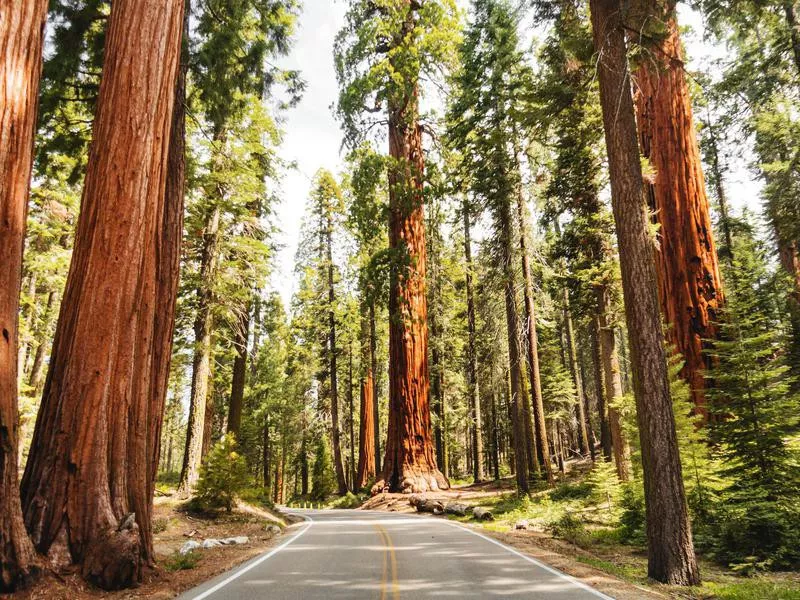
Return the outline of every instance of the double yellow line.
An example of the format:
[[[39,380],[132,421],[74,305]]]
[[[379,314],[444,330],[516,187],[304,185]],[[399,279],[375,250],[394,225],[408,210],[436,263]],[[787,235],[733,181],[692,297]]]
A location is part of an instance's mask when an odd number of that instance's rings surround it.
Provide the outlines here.
[[[389,566],[391,563],[391,592],[393,600],[399,600],[400,596],[400,592],[397,571],[397,562],[395,550],[391,538],[386,530],[380,524],[376,524],[375,526],[385,546],[383,565],[383,571],[381,585],[381,600],[387,600]]]

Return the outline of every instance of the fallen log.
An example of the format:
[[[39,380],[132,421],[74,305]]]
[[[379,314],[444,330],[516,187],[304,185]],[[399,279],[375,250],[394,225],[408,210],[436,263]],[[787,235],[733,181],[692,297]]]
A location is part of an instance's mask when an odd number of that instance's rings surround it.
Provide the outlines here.
[[[448,502],[444,507],[444,511],[446,514],[450,514],[458,516],[465,516],[469,509],[468,505],[456,502]]]
[[[494,516],[490,510],[482,507],[474,507],[472,513],[473,511],[473,517],[478,520],[493,520]]]
[[[441,501],[433,499],[429,499],[416,495],[412,495],[409,499],[409,503],[419,512],[425,512],[437,515],[445,513],[445,506]]]

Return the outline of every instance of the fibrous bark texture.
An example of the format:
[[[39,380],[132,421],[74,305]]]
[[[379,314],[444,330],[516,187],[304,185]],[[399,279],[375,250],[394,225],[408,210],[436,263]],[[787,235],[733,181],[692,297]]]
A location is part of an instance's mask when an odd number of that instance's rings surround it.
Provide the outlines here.
[[[142,563],[153,559],[151,528],[153,474],[156,469],[161,399],[152,395],[156,369],[153,341],[160,334],[156,310],[162,310],[158,258],[162,256],[168,150],[179,59],[183,0],[119,0],[114,2],[108,24],[103,72],[73,256],[30,455],[22,483],[22,496],[26,525],[38,550],[57,564],[79,564],[83,576],[104,588],[128,587],[140,578]]]
[[[656,268],[644,194],[635,117],[627,59],[627,52],[619,0],[591,0],[590,5],[595,49],[598,55],[597,67],[610,176],[613,209],[618,241],[639,428],[645,496],[648,549],[648,575],[657,581],[680,585],[696,585],[699,579],[689,522],[668,379],[666,356],[663,342],[659,307]]]
[[[437,467],[431,429],[426,286],[426,252],[422,182],[424,166],[421,130],[416,118],[418,102],[415,90],[402,106],[391,106],[389,110],[389,151],[392,162],[389,173],[390,209],[389,239],[394,255],[390,278],[389,319],[389,412],[386,448],[382,475],[372,490],[376,493],[387,487],[391,491],[422,492],[449,488],[449,482]]]
[[[32,0],[25,2],[5,2],[0,5],[0,264],[3,268],[0,289],[0,592],[10,592],[25,582],[34,571],[35,553],[24,526],[18,488],[18,364],[17,357],[18,339],[19,299],[22,276],[22,259],[33,153],[33,144],[47,4],[47,0]]]
[[[373,414],[374,406],[373,398],[374,388],[374,378],[370,358],[370,346],[369,325],[367,316],[363,314],[361,322],[361,368],[362,372],[360,380],[360,410],[359,451],[358,464],[354,487],[355,490],[363,489],[369,479],[376,475],[375,450],[375,441],[373,424],[374,420]]]
[[[680,374],[689,383],[697,411],[708,417],[704,391],[706,385],[704,372],[709,366],[705,347],[717,334],[716,320],[723,298],[721,281],[708,201],[693,118],[674,3],[651,0],[639,0],[642,17],[664,25],[666,33],[643,43],[646,53],[635,73],[636,92],[635,100],[641,151],[653,170],[655,180],[646,186],[650,208],[659,227],[657,260],[660,303],[668,328],[668,338],[686,361]]]

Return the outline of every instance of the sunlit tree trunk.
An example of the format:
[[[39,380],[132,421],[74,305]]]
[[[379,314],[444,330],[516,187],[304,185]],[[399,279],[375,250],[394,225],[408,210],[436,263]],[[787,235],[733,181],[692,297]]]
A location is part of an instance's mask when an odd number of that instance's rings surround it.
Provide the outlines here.
[[[153,381],[158,380],[153,341],[160,333],[157,302],[162,298],[159,259],[164,253],[164,224],[168,150],[179,61],[183,0],[116,0],[108,21],[104,64],[73,257],[55,336],[51,361],[22,488],[26,525],[38,550],[57,564],[78,564],[84,577],[105,589],[134,585],[141,577],[142,562],[151,563],[154,559],[151,524],[153,476],[157,467],[162,395],[154,396]]]
[[[389,321],[389,416],[384,464],[380,479],[373,488],[374,493],[386,488],[393,491],[420,492],[449,488],[449,482],[437,467],[431,429],[426,286],[426,260],[423,191],[424,156],[418,114],[417,90],[413,89],[407,98],[389,103],[389,152],[392,163],[389,169],[389,243],[394,254],[390,276]]]
[[[536,313],[533,295],[533,286],[527,242],[527,213],[522,192],[521,185],[516,198],[517,215],[519,223],[519,242],[524,285],[523,290],[525,314],[524,330],[526,345],[526,355],[531,392],[530,416],[526,415],[526,425],[529,441],[529,467],[531,477],[539,473],[540,466],[544,467],[544,475],[551,485],[554,481],[549,451],[547,430],[542,393],[538,351],[538,339]],[[530,430],[531,416],[533,424],[532,433]]]
[[[331,430],[334,464],[337,481],[337,489],[339,496],[347,493],[347,485],[342,456],[339,411],[338,376],[337,364],[338,356],[335,307],[336,303],[334,279],[335,266],[333,262],[332,241],[333,229],[332,215],[329,208],[327,214],[324,233],[327,269],[328,323],[328,355],[330,375]]]
[[[595,48],[598,56],[597,69],[609,168],[613,210],[617,234],[636,400],[641,449],[645,496],[648,549],[648,576],[660,582],[681,585],[699,584],[699,575],[693,547],[672,406],[658,300],[657,276],[642,176],[624,30],[621,20],[622,10],[619,0],[589,0]]]
[[[25,529],[20,502],[18,475],[18,338],[19,300],[22,276],[22,260],[30,183],[45,21],[48,3],[44,0],[0,3],[0,262],[3,278],[0,282],[0,440],[0,592],[10,592],[25,583],[35,571],[35,551]]]
[[[356,491],[364,488],[368,480],[376,474],[375,453],[374,422],[373,412],[374,408],[373,396],[374,392],[374,378],[371,361],[369,326],[368,317],[362,313],[361,324],[361,363],[360,396],[359,452],[358,467],[354,487]]]
[[[194,324],[195,345],[193,361],[189,411],[185,448],[178,492],[179,496],[186,497],[190,496],[199,478],[199,471],[203,455],[203,443],[205,435],[209,397],[209,382],[211,374],[212,335],[213,325],[212,305],[213,301],[212,282],[216,269],[219,241],[220,212],[218,207],[214,207],[209,214],[203,234],[203,246],[200,269],[200,283],[197,290],[198,304]]]
[[[708,201],[693,118],[692,105],[686,78],[674,1],[638,0],[645,33],[650,23],[658,23],[659,31],[652,40],[644,42],[646,53],[635,73],[635,101],[641,152],[654,171],[654,181],[646,186],[649,204],[654,218],[659,225],[657,265],[661,309],[669,326],[668,338],[685,359],[681,374],[690,386],[697,411],[708,417],[704,390],[706,386],[704,372],[709,366],[709,357],[704,351],[708,342],[717,336],[716,320],[723,298],[721,281]]]

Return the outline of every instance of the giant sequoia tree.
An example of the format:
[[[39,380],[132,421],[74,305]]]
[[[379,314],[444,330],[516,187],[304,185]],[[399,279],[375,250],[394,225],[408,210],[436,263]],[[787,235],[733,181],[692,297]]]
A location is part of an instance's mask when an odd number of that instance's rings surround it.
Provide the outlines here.
[[[22,273],[22,256],[33,153],[33,143],[47,1],[38,0],[33,2],[5,3],[0,7],[0,155],[0,262],[3,266],[3,278],[0,282],[0,401],[0,592],[11,591],[31,574],[34,564],[34,550],[25,530],[18,491],[18,461],[17,354],[19,297]]]
[[[104,67],[74,252],[31,452],[21,486],[26,525],[38,550],[57,563],[77,563],[83,576],[108,589],[134,584],[141,575],[142,562],[152,563],[152,497],[161,415],[160,401],[151,394],[155,365],[151,340],[161,336],[156,311],[163,286],[171,283],[159,277],[158,259],[167,249],[162,247],[168,148],[180,51],[183,0],[115,1],[107,29]]]
[[[612,202],[618,241],[639,428],[645,493],[648,551],[648,575],[657,581],[682,585],[695,585],[699,580],[689,521],[671,399],[658,302],[655,258],[648,224],[633,102],[628,72],[625,33],[621,19],[622,9],[619,0],[591,0],[591,14],[602,109],[611,184]]]
[[[661,307],[669,327],[668,336],[685,360],[682,374],[691,387],[696,408],[700,413],[707,414],[704,395],[705,379],[703,372],[709,365],[704,349],[708,341],[715,337],[717,314],[723,301],[722,287],[707,195],[693,119],[692,105],[687,83],[674,1],[640,0],[631,14],[633,22],[627,24],[640,46],[639,66],[635,73],[636,94],[635,99],[640,146],[643,155],[649,162],[654,180],[647,185],[648,200],[655,219],[659,225],[657,263]]]
[[[427,304],[425,290],[426,262],[424,216],[424,159],[419,107],[420,74],[439,65],[451,52],[456,8],[451,0],[428,1],[422,4],[413,0],[391,0],[378,3],[367,0],[351,0],[346,25],[337,38],[336,67],[341,89],[338,112],[347,131],[349,144],[357,145],[370,127],[369,114],[384,112],[388,126],[389,240],[392,251],[389,302],[390,332],[389,421],[383,470],[373,490],[424,491],[449,487],[449,482],[437,467],[431,432],[429,393]]]

